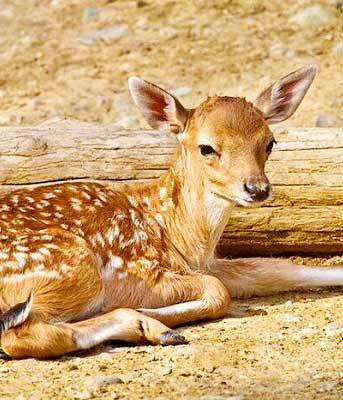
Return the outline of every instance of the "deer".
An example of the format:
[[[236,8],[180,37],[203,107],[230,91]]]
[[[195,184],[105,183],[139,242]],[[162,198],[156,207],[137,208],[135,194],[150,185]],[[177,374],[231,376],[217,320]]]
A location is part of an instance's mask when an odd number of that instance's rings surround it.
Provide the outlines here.
[[[134,102],[153,129],[168,130],[179,139],[174,161],[168,171],[156,180],[116,189],[109,188],[97,182],[67,182],[16,190],[0,197],[0,321],[1,347],[8,356],[15,359],[27,357],[50,358],[93,347],[106,341],[117,340],[138,344],[175,345],[188,343],[185,337],[173,328],[190,322],[222,318],[228,314],[232,298],[266,295],[301,288],[343,285],[343,267],[299,266],[283,259],[265,258],[217,259],[216,246],[235,206],[252,207],[260,205],[271,196],[271,186],[265,172],[265,165],[276,141],[269,125],[286,120],[296,111],[315,77],[317,66],[308,65],[281,78],[260,94],[253,103],[239,97],[213,96],[193,109],[186,109],[180,101],[163,89],[138,77],[129,77],[129,89]]]

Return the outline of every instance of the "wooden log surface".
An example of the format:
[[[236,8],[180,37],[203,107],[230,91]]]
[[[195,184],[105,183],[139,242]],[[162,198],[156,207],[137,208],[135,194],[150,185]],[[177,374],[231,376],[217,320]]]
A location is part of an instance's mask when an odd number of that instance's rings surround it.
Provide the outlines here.
[[[226,255],[237,255],[295,253],[343,253],[343,128],[291,128],[285,131],[274,130],[278,143],[268,163],[267,173],[273,185],[274,195],[263,207],[254,209],[238,208],[234,210],[232,217],[219,245],[219,252]],[[137,182],[158,177],[168,168],[177,142],[173,134],[148,130],[137,130],[129,131],[113,125],[101,126],[73,121],[66,121],[57,119],[36,127],[0,127],[0,191],[3,192],[27,186],[72,180],[93,180],[102,181],[109,185],[118,185],[123,182]]]

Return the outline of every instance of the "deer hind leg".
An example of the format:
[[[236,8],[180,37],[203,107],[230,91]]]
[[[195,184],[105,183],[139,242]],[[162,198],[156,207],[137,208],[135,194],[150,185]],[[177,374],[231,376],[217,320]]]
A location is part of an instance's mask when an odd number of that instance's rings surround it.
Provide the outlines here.
[[[224,316],[227,314],[230,301],[229,293],[223,284],[216,278],[211,276],[198,274],[200,275],[173,276],[163,277],[155,289],[167,305],[159,308],[141,308],[137,310],[144,314],[154,318],[162,322],[171,327],[194,321],[208,319],[216,319]]]
[[[218,259],[211,273],[224,283],[232,297],[238,298],[267,295],[285,291],[296,290],[304,288],[308,288],[332,286],[343,286],[343,266],[329,267],[301,266],[284,259],[262,258],[249,258],[232,260]]]
[[[166,345],[185,344],[186,340],[183,336],[172,330],[158,321],[143,315],[132,309],[118,309],[108,313],[83,321],[75,323],[50,323],[31,320],[18,327],[10,329],[4,333],[1,339],[1,345],[6,354],[13,358],[33,357],[42,358],[48,358],[60,356],[64,354],[79,350],[87,349],[108,340],[120,340],[135,343],[147,343]]]

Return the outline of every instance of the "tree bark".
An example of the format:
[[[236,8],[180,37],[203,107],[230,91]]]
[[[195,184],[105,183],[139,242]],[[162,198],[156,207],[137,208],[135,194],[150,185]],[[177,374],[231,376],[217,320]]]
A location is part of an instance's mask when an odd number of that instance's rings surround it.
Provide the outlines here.
[[[286,253],[343,253],[343,129],[335,128],[291,128],[286,131],[274,130],[278,143],[267,165],[267,173],[273,185],[274,193],[273,198],[262,207],[257,209],[235,208],[218,248],[220,253],[226,255],[264,255]],[[159,177],[167,168],[172,159],[177,142],[175,137],[168,133],[149,130],[137,130],[129,131],[113,125],[101,126],[74,121],[54,120],[36,127],[0,127],[0,191],[3,192],[27,186],[73,180],[96,180],[112,186],[119,185],[123,182],[137,182]]]

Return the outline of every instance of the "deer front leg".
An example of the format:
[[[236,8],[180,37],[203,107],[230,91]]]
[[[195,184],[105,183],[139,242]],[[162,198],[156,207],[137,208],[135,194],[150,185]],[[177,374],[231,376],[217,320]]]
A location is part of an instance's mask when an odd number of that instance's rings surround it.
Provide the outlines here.
[[[154,344],[168,345],[183,344],[187,343],[184,337],[175,331],[169,328],[158,321],[143,315],[132,309],[118,309],[111,312],[83,321],[75,323],[49,323],[41,321],[27,321],[23,325],[10,329],[3,334],[1,340],[2,347],[6,354],[13,358],[33,357],[42,358],[56,357],[68,353],[79,350],[87,349],[108,340],[120,340],[135,343],[143,343],[148,342]]]
[[[248,258],[246,259],[236,259],[232,260],[218,259],[210,272],[222,282],[226,286],[232,297],[238,298],[268,295],[286,291],[295,290],[303,288],[309,288],[331,286],[343,286],[343,266],[331,267],[326,267],[304,266],[296,264],[284,259],[262,258]]]
[[[170,327],[177,326],[189,322],[208,319],[216,319],[224,316],[227,314],[230,301],[229,293],[223,284],[216,278],[211,276],[198,274],[199,275],[187,275],[183,276],[166,274],[160,281],[156,288],[154,288],[154,292],[157,292],[167,305],[159,308],[142,308],[137,310],[146,315],[155,318]]]

